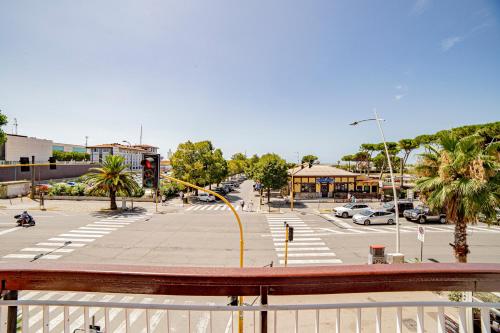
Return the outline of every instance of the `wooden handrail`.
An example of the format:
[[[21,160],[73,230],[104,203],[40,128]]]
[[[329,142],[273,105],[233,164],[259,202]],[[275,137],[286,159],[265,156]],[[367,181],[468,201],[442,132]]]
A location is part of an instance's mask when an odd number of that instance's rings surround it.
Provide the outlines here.
[[[500,264],[459,264],[449,263],[370,265],[343,265],[310,267],[238,268],[178,267],[89,264],[38,263],[8,264],[0,264],[0,279],[6,290],[42,290],[171,295],[216,296],[239,295],[244,296],[259,295],[261,287],[267,287],[270,295],[291,295],[410,291],[500,291]]]

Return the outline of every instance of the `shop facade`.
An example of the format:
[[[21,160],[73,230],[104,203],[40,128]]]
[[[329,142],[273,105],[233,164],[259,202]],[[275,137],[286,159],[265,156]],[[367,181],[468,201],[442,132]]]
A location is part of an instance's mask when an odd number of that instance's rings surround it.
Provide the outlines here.
[[[361,196],[378,196],[378,181],[370,179],[364,175],[354,173],[341,169],[326,165],[314,165],[310,167],[299,167],[289,170],[289,189],[293,189],[295,199],[330,198],[346,199],[349,194],[362,194]]]

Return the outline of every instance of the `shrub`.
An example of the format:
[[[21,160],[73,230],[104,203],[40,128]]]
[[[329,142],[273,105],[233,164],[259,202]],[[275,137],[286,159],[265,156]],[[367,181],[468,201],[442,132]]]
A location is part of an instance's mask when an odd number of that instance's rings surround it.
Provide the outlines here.
[[[54,184],[52,188],[50,188],[49,193],[49,195],[55,196],[64,195],[70,195],[71,189],[72,188],[68,185],[64,183],[57,183],[59,184]]]
[[[85,194],[86,187],[85,184],[79,183],[74,186],[70,188],[70,195],[77,196],[84,196]]]

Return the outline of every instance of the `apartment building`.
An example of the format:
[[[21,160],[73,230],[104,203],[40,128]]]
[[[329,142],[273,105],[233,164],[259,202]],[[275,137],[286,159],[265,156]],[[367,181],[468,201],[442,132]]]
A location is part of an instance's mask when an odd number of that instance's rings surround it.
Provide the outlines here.
[[[109,155],[116,155],[123,156],[127,165],[129,165],[129,169],[133,171],[137,171],[142,169],[141,162],[143,158],[143,154],[151,152],[147,150],[133,146],[123,145],[116,143],[110,144],[105,144],[90,146],[88,147],[90,151],[91,159],[91,163],[100,163]]]

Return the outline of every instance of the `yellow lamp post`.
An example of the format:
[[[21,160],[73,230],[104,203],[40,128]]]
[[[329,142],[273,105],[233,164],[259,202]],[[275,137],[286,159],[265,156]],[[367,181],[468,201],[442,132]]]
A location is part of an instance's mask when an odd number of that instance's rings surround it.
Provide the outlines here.
[[[232,211],[237,221],[239,229],[240,235],[240,268],[244,268],[244,246],[243,229],[240,217],[235,209],[227,199],[221,195],[211,190],[206,189],[196,185],[189,183],[167,175],[162,175],[163,178],[182,184],[189,187],[197,189],[201,191],[206,192],[215,196],[222,200]],[[238,332],[243,333],[243,311],[238,311],[239,318],[238,319]],[[243,296],[239,296],[239,306],[243,306]]]

